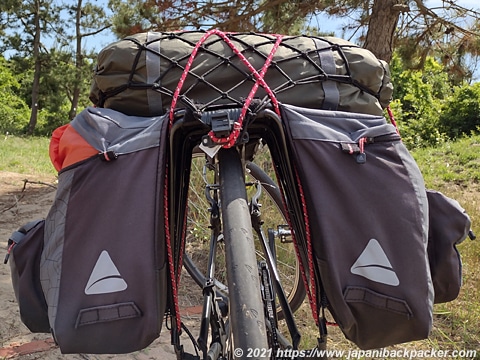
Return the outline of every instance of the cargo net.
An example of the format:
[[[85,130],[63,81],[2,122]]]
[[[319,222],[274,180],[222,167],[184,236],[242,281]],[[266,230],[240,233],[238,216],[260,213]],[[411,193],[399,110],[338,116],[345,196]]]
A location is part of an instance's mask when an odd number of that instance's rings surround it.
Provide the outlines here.
[[[130,36],[104,49],[107,54],[118,54],[107,56],[100,54],[91,98],[97,106],[108,107],[134,115],[161,115],[170,109],[176,97],[187,107],[203,108],[218,104],[235,104],[242,106],[255,84],[260,85],[254,96],[260,99],[271,100],[273,95],[280,102],[303,107],[348,111],[377,115],[381,115],[391,99],[393,89],[390,82],[388,64],[379,60],[370,52],[342,39],[307,36],[284,36],[278,43],[279,35],[251,33],[225,33],[218,31],[202,32],[198,30],[166,33],[152,32]],[[121,104],[136,90],[146,90],[148,94],[124,111]],[[270,54],[272,59],[262,77],[268,88],[262,85],[254,72],[260,73]],[[124,77],[118,76],[124,70]],[[139,93],[132,95],[139,99]]]

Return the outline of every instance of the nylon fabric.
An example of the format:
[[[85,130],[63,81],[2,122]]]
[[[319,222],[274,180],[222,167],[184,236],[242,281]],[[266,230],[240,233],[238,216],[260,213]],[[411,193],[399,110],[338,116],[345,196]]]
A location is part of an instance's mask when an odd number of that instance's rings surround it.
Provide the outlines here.
[[[62,353],[81,353],[104,354],[127,353],[143,349],[159,336],[166,308],[171,295],[167,287],[167,261],[164,229],[163,186],[165,179],[168,116],[146,118],[130,117],[110,109],[87,108],[67,126],[58,131],[51,146],[60,169],[56,196],[45,221],[44,239],[40,257],[39,274],[41,287],[45,297],[49,325]],[[95,154],[112,150],[117,156],[106,161],[101,156],[85,156],[85,149]]]
[[[317,297],[321,298],[322,287],[328,301],[328,308],[346,337],[362,349],[377,348],[428,337],[433,321],[433,288],[427,255],[428,229],[428,204],[422,176],[413,159],[402,143],[394,127],[382,117],[363,114],[307,109],[285,105],[282,108],[282,116],[293,151],[293,162],[298,165],[299,180],[303,188],[310,227],[315,265],[320,276]],[[345,153],[343,145],[350,145],[351,151]]]
[[[470,234],[471,228],[471,219],[464,209],[457,201],[446,196],[440,192],[428,189],[427,194],[429,206],[429,237],[428,250],[429,260],[435,294],[434,302],[439,303],[450,302],[458,297],[462,284],[462,263],[460,254],[457,248],[469,235],[473,238],[474,236]]]
[[[334,58],[334,75],[330,75],[328,83],[338,80],[336,84],[340,95],[338,110],[380,115],[391,100],[393,89],[390,79],[388,64],[377,59],[370,51],[363,49],[348,41],[331,37],[318,38],[303,36],[285,36],[282,41],[265,76],[265,81],[275,94],[279,102],[312,108],[322,108],[325,96],[322,84],[325,78],[314,39],[319,39],[330,47]],[[197,43],[206,33],[199,31],[180,31],[171,33],[153,32],[136,34],[106,46],[98,55],[93,82],[91,87],[90,98],[96,106],[115,109],[129,115],[147,116],[164,114],[170,107],[173,95],[183,71]],[[252,87],[254,78],[250,70],[220,36],[216,35],[209,38],[200,49],[184,83],[181,95],[185,103],[180,103],[181,108],[192,102],[202,105],[233,103],[240,104]],[[245,55],[252,67],[257,71],[261,69],[276,40],[274,35],[248,33],[225,33],[238,51]],[[152,68],[151,59],[155,56],[161,75],[152,82],[147,70]],[[153,113],[150,106],[152,101],[156,104],[162,103],[162,111]],[[265,98],[269,95],[261,87],[256,94],[260,98]],[[157,41],[160,53],[149,51]]]
[[[12,284],[17,302],[19,306],[19,311],[22,322],[26,325],[31,332],[44,332],[48,333],[50,329],[47,312],[47,305],[41,285],[39,272],[41,252],[43,246],[44,234],[44,220],[37,220],[26,224],[12,234],[8,242],[9,248],[6,260],[10,262]]]
[[[69,166],[87,159],[98,154],[98,150],[91,146],[69,123],[53,131],[51,142],[50,140],[50,158],[56,170],[59,171]]]
[[[71,122],[71,126],[80,134],[83,139],[99,152],[113,151],[117,154],[126,154],[158,146],[165,130],[161,130],[167,120],[166,116],[160,117],[149,117],[129,116],[111,109],[96,108],[90,107],[81,113]]]

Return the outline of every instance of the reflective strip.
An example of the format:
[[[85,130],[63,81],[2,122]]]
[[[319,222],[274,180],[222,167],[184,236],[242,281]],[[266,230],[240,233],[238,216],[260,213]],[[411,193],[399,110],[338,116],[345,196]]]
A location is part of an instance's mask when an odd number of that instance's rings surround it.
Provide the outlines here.
[[[317,38],[312,38],[318,51],[317,52],[320,62],[322,68],[326,74],[336,75],[336,71],[335,60],[333,55],[333,51],[330,44]],[[325,97],[322,109],[329,110],[337,110],[339,104],[340,98],[340,94],[336,82],[332,80],[322,81],[322,85],[325,95]]]
[[[147,84],[153,84],[159,79],[161,72],[161,58],[158,54],[160,53],[160,40],[158,40],[158,35],[148,31],[147,36],[147,43],[146,48],[153,51],[145,50],[146,62]],[[147,95],[148,103],[150,114],[161,114],[163,109],[162,104],[162,100],[161,93],[151,89],[147,89]]]

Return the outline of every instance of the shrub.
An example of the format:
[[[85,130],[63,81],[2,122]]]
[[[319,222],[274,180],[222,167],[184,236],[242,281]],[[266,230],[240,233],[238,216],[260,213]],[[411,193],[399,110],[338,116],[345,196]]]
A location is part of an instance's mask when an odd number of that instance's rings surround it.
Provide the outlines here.
[[[424,70],[417,70],[403,69],[399,58],[395,57],[392,62],[392,74],[395,90],[394,96],[396,100],[392,104],[392,108],[398,121],[399,127],[404,141],[409,148],[415,148],[436,145],[443,142],[445,138],[439,127],[439,121],[442,105],[451,92],[448,82],[447,74],[443,71],[443,67],[432,58],[427,58]]]
[[[28,124],[30,113],[28,106],[21,97],[16,94],[20,86],[20,85],[11,71],[6,60],[0,56],[0,93],[2,97],[2,101],[0,103],[0,134],[10,133],[13,134],[20,133],[24,127]]]
[[[443,110],[439,120],[441,131],[445,132],[451,139],[477,132],[480,125],[480,83],[474,83],[476,84],[456,87],[452,96],[444,105],[442,110]]]

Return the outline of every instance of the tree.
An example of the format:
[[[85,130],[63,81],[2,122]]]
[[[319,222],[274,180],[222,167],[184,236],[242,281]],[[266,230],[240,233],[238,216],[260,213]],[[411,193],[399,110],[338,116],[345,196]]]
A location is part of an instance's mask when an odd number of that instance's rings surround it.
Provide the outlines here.
[[[17,93],[20,85],[11,69],[9,62],[0,56],[0,92],[2,95],[2,100],[0,103],[0,134],[11,133],[19,133],[27,123],[28,114],[29,110],[27,105],[21,97]]]
[[[42,128],[50,130],[61,118],[64,122],[75,117],[78,107],[86,105],[94,55],[84,50],[83,46],[86,38],[100,33],[109,27],[108,19],[103,8],[84,0],[71,0],[66,4],[52,5],[52,0],[2,0],[0,7],[2,20],[9,25],[8,31],[0,40],[2,51],[8,50],[15,70],[25,81],[21,82],[21,91],[31,107],[30,120],[27,133],[32,134],[37,126],[39,111],[46,110],[42,112]],[[45,117],[52,122],[51,126],[44,123]],[[65,114],[64,110],[68,102],[70,110]],[[47,47],[45,43],[52,44]]]
[[[446,69],[460,78],[468,78],[471,74],[466,67],[465,58],[470,54],[478,56],[480,49],[480,14],[478,10],[464,8],[453,0],[443,0],[441,6],[427,6],[427,0],[313,0],[301,1],[279,0],[238,0],[234,2],[208,0],[195,2],[171,0],[135,0],[128,2],[117,0],[109,0],[114,13],[114,31],[121,37],[142,31],[150,30],[171,31],[185,28],[194,29],[201,28],[206,29],[214,27],[229,31],[250,31],[292,33],[305,31],[308,19],[322,12],[337,17],[344,17],[350,19],[345,29],[345,35],[352,34],[356,42],[372,51],[378,57],[387,61],[391,60],[394,48],[402,48],[400,54],[412,67],[421,68],[427,56],[434,56],[445,64]]]
[[[58,6],[52,4],[52,0],[6,0],[2,9],[2,13],[6,15],[9,22],[11,34],[5,37],[3,45],[18,52],[18,53],[34,59],[34,72],[31,90],[31,111],[29,123],[27,130],[27,134],[33,134],[37,122],[40,87],[40,83],[42,68],[41,47],[42,49],[42,36],[52,31],[56,31],[60,22]]]
[[[88,58],[93,56],[87,56],[82,44],[85,38],[98,34],[107,29],[111,26],[108,22],[104,9],[89,2],[83,4],[83,0],[77,0],[76,4],[71,6],[67,6],[69,13],[75,15],[75,32],[71,39],[75,44],[75,52],[73,74],[74,75],[71,83],[72,87],[66,89],[69,100],[71,104],[69,115],[69,119],[73,119],[76,115],[83,86],[86,75],[86,69],[90,67],[90,63]]]
[[[472,74],[465,60],[467,56],[479,57],[480,51],[480,14],[479,10],[465,8],[456,1],[452,0],[443,0],[440,6],[427,6],[427,1],[421,0],[343,0],[332,1],[332,5],[327,7],[327,12],[335,16],[350,16],[352,22],[344,29],[356,35],[362,44],[380,58],[387,61],[391,60],[393,49],[397,50],[409,68],[422,69],[428,56],[433,56],[444,64],[445,70],[449,72],[453,81],[461,81],[471,79]]]
[[[376,0],[373,4],[369,18],[368,25],[368,30],[365,39],[364,47],[370,50],[379,58],[388,62],[392,59],[394,44],[394,37],[398,22],[401,13],[408,10],[408,6],[402,0],[386,0],[380,1]]]
[[[402,137],[404,143],[410,148],[426,146],[434,146],[446,139],[439,127],[439,118],[441,114],[443,104],[448,100],[451,95],[451,88],[444,66],[432,57],[427,57],[425,61],[425,65],[423,70],[405,68],[405,62],[395,53],[391,62],[391,69],[394,86],[394,99],[396,99],[391,105],[398,123]]]
[[[478,57],[480,50],[480,42],[479,37],[480,31],[480,11],[473,9],[468,9],[451,0],[443,0],[443,7],[431,8],[426,7],[422,1],[415,0],[412,9],[404,18],[401,25],[396,46],[402,53],[403,58],[411,68],[422,68],[428,55],[433,56],[443,64],[453,83],[458,84],[465,80],[471,80],[472,72],[465,60],[469,56]]]
[[[173,31],[181,29],[206,29],[214,27],[224,31],[257,31],[285,33],[298,30],[300,23],[304,22],[308,15],[324,8],[323,2],[315,0],[299,1],[276,0],[272,1],[244,0],[231,1],[215,0],[196,1],[166,0],[135,0],[127,2],[120,0],[110,0],[109,5],[113,12],[113,20],[114,32],[121,37],[148,30]]]
[[[34,26],[33,37],[33,57],[35,60],[34,75],[32,89],[32,94],[31,113],[27,133],[31,135],[33,132],[37,123],[38,107],[38,101],[41,70],[40,47],[41,29],[40,25],[41,17],[41,4],[40,0],[34,0],[33,7],[33,22]]]

